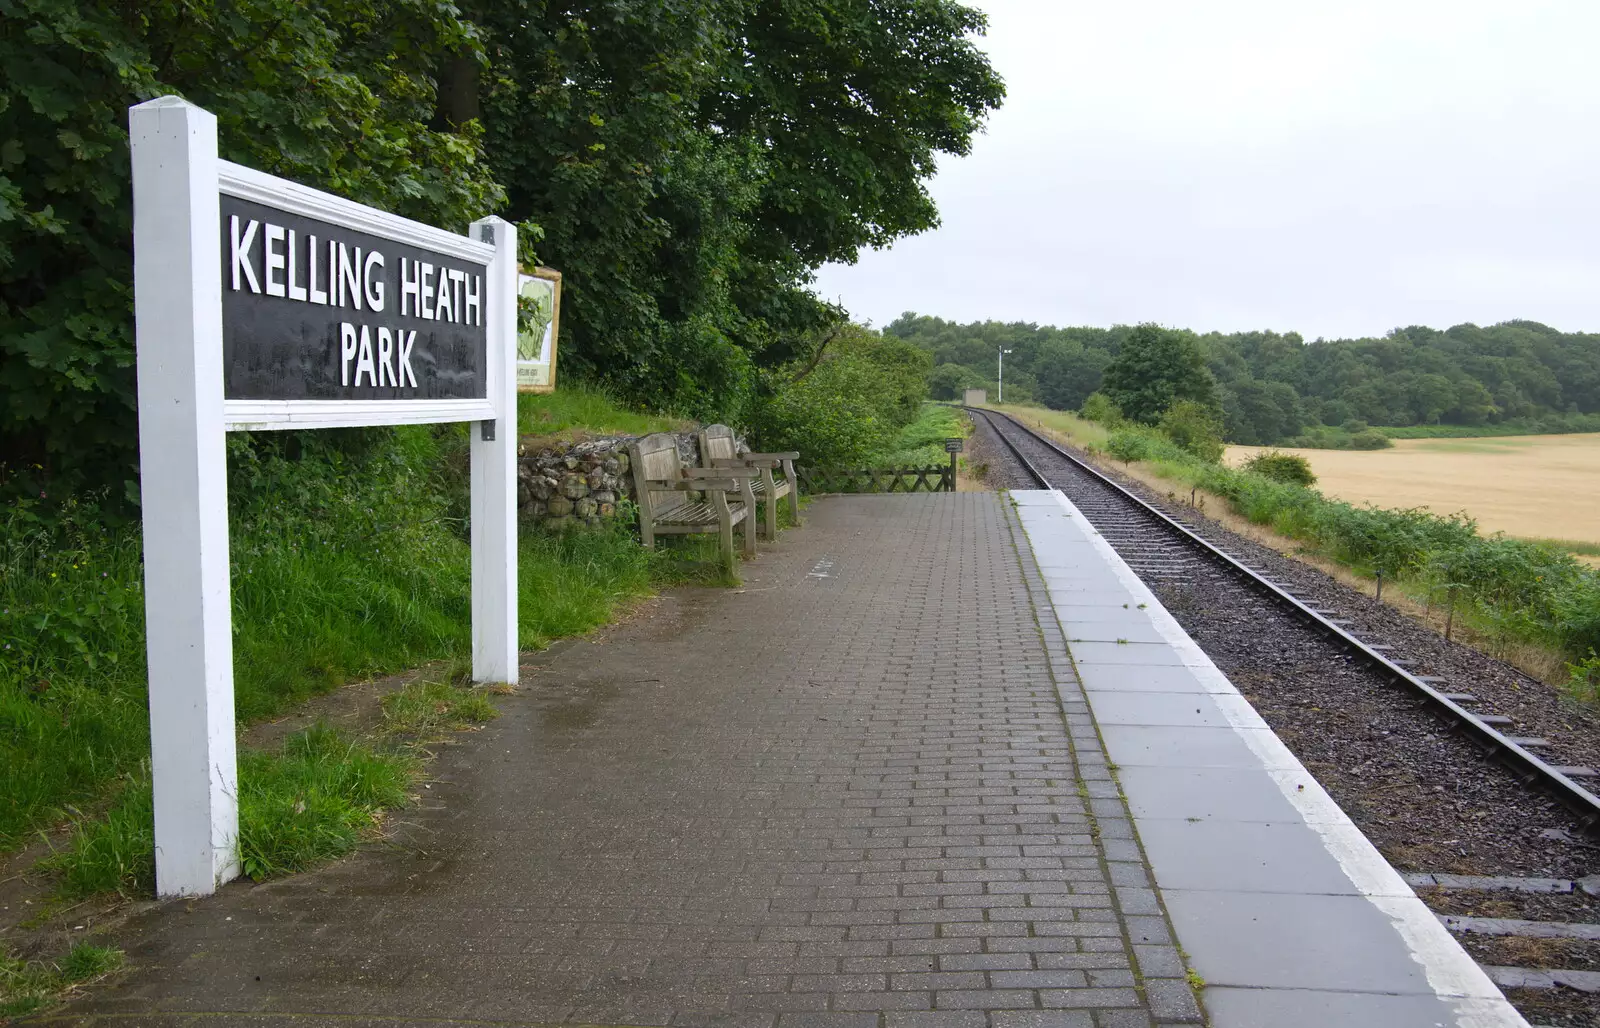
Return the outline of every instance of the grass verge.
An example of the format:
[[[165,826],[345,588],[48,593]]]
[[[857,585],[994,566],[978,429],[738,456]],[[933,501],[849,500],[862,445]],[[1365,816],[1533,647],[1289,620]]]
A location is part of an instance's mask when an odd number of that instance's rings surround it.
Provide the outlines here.
[[[571,386],[546,394],[518,394],[518,430],[520,435],[529,435],[550,440],[547,445],[575,441],[587,436],[612,434],[641,436],[655,432],[680,430],[688,423],[678,419],[623,407],[603,392],[582,386]]]
[[[470,646],[470,554],[464,521],[467,436],[462,426],[229,436],[229,472],[236,708],[241,724],[266,718],[336,686],[466,655]],[[140,533],[137,524],[118,523],[89,501],[19,503],[0,513],[0,852],[14,848],[34,833],[109,807],[108,818],[150,819],[136,797],[148,751]],[[557,536],[525,530],[519,547],[520,643],[530,650],[604,624],[620,605],[670,583],[730,580],[721,563],[693,544],[644,551],[625,528]],[[581,417],[606,430],[646,430],[670,424],[619,408],[597,393],[565,390],[547,397],[524,396],[522,410],[551,410],[552,422],[570,427]],[[105,853],[100,881],[133,875],[120,845]],[[133,834],[118,827],[111,836],[126,841]]]
[[[124,956],[120,950],[79,943],[58,961],[23,961],[0,955],[0,1021],[34,1013],[60,1002],[74,989],[105,977],[122,966]]]
[[[384,813],[403,806],[424,765],[423,745],[499,716],[484,692],[451,685],[444,677],[426,676],[383,698],[381,726],[372,735],[358,739],[320,723],[288,736],[275,751],[242,749],[239,760],[239,853],[243,875],[257,881],[302,871],[345,855],[380,831]],[[113,890],[131,896],[148,896],[155,889],[150,777],[145,767],[129,778],[103,817],[82,817],[68,845],[45,863],[59,877],[59,893],[66,901]]]

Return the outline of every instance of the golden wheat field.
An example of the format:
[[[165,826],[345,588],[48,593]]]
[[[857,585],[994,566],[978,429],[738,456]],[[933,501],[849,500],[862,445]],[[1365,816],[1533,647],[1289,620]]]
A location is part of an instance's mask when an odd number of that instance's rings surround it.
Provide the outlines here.
[[[1477,520],[1483,533],[1501,532],[1520,537],[1568,540],[1600,547],[1600,434],[1584,434],[1460,439],[1396,440],[1393,449],[1374,451],[1286,449],[1307,458],[1318,477],[1318,487],[1324,494],[1355,503],[1370,503],[1387,507],[1425,507],[1442,514],[1464,511]],[[1230,446],[1225,460],[1232,465],[1240,462],[1262,447]]]

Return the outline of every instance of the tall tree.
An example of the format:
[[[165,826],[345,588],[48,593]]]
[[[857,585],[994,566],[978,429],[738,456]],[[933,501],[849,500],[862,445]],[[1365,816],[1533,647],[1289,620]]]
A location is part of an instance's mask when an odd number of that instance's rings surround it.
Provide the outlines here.
[[[310,5],[290,0],[143,0],[0,0],[0,190],[0,474],[10,490],[37,487],[42,476],[59,486],[121,486],[135,471],[130,172],[126,108],[163,93],[182,94],[218,115],[221,156],[410,216],[458,228],[500,205],[502,193],[484,165],[475,125],[448,132],[435,129],[433,65],[447,54],[478,55],[475,31],[447,0],[327,0]]]
[[[983,27],[982,15],[949,0],[669,0],[591,0],[531,6],[487,3],[480,14],[490,56],[483,103],[491,159],[510,191],[512,217],[536,221],[544,233],[539,256],[564,270],[563,360],[629,394],[693,414],[736,418],[759,384],[761,371],[809,355],[842,315],[807,289],[814,268],[936,224],[937,216],[923,186],[938,153],[965,153],[985,113],[1001,101],[1002,85],[969,36]]]
[[[1131,419],[1154,425],[1177,400],[1190,400],[1206,407],[1219,407],[1215,383],[1197,340],[1191,333],[1169,330],[1151,323],[1136,326],[1123,342],[1116,358],[1106,367],[1101,390]]]
[[[741,417],[770,369],[812,353],[843,314],[808,290],[813,269],[937,223],[924,183],[940,153],[961,154],[1004,89],[971,37],[983,27],[982,15],[951,0],[453,0],[144,0],[0,0],[0,485],[16,490],[37,463],[60,484],[113,484],[129,479],[135,462],[127,106],[165,92],[180,93],[218,114],[223,156],[409,216],[456,228],[495,211],[522,222],[539,258],[564,269],[562,364],[568,372],[610,383],[630,398],[692,414]]]

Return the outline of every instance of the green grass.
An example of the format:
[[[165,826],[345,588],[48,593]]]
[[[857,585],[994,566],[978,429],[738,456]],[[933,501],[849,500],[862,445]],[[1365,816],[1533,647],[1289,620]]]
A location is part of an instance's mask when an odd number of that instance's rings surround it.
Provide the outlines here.
[[[240,854],[243,873],[254,881],[294,873],[345,855],[376,832],[383,812],[406,805],[409,789],[423,767],[419,746],[498,717],[498,711],[482,691],[457,687],[448,681],[465,662],[453,662],[441,677],[422,678],[383,698],[381,728],[373,740],[356,740],[320,723],[288,737],[277,752],[243,749],[239,758]],[[153,892],[154,866],[150,781],[146,767],[129,777],[103,817],[80,817],[69,845],[45,862],[59,877],[61,895],[69,900],[110,890],[136,896]]]
[[[454,686],[449,681],[423,680],[409,685],[383,699],[382,706],[385,731],[425,741],[433,740],[498,717],[499,712],[484,693]]]
[[[1006,405],[992,408],[1011,414],[1028,425],[1042,425],[1064,436],[1074,445],[1084,448],[1103,449],[1112,433],[1101,425],[1084,419],[1072,413],[1034,406]]]
[[[121,967],[124,957],[120,950],[80,942],[58,961],[23,961],[0,955],[0,1021],[35,1013],[55,1004],[72,988],[101,977]]]
[[[437,660],[465,657],[470,647],[470,554],[463,523],[466,432],[457,426],[348,434],[322,433],[229,443],[236,708],[241,723],[264,718],[345,682],[406,670]],[[108,817],[150,820],[136,798],[148,747],[139,530],[135,524],[111,528],[91,505],[68,504],[43,521],[36,508],[20,506],[0,514],[0,850],[14,847],[34,832],[103,808],[117,794]],[[529,649],[605,624],[620,604],[669,583],[730,580],[702,540],[647,552],[621,528],[556,536],[532,530],[521,533],[519,576],[519,639]],[[99,842],[102,878],[130,880],[140,847],[130,826],[121,825]],[[591,410],[595,394],[581,394],[568,410]]]
[[[643,435],[655,432],[678,430],[686,424],[682,420],[626,408],[603,392],[582,386],[565,386],[555,392],[546,394],[523,393],[518,395],[518,430],[520,435],[547,436],[571,436],[577,433],[594,434]]]
[[[1592,556],[1600,556],[1600,543],[1578,540],[1570,540],[1550,538],[1533,538],[1525,541],[1539,544],[1570,553]]]
[[[243,749],[239,756],[240,856],[244,875],[257,880],[302,870],[350,852],[376,829],[381,812],[404,805],[409,785],[420,766],[416,756],[402,749],[381,751],[320,724],[290,736],[277,753]],[[147,770],[131,777],[103,817],[80,818],[69,845],[46,861],[45,867],[59,874],[60,893],[67,900],[113,890],[132,896],[149,896],[154,890],[154,847],[151,826],[151,787]]]
[[[255,880],[293,873],[348,853],[375,830],[381,812],[402,806],[419,763],[405,751],[382,752],[348,739],[329,727],[318,725],[289,737],[278,754],[246,750],[240,760],[240,854],[243,873]]]
[[[917,419],[902,428],[883,456],[872,462],[875,466],[898,467],[941,465],[948,463],[949,457],[942,442],[945,438],[964,437],[970,429],[967,420],[951,406],[925,402]]]

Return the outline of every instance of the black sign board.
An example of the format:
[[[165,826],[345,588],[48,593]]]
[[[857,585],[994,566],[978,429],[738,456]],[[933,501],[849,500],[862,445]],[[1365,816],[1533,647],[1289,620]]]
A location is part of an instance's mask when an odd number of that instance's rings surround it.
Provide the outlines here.
[[[240,400],[350,400],[479,399],[487,397],[486,265],[369,234],[224,194],[221,198],[224,396]]]
[[[961,438],[948,438],[944,440],[944,447],[947,453],[952,454],[962,452],[964,447],[964,440]]]

